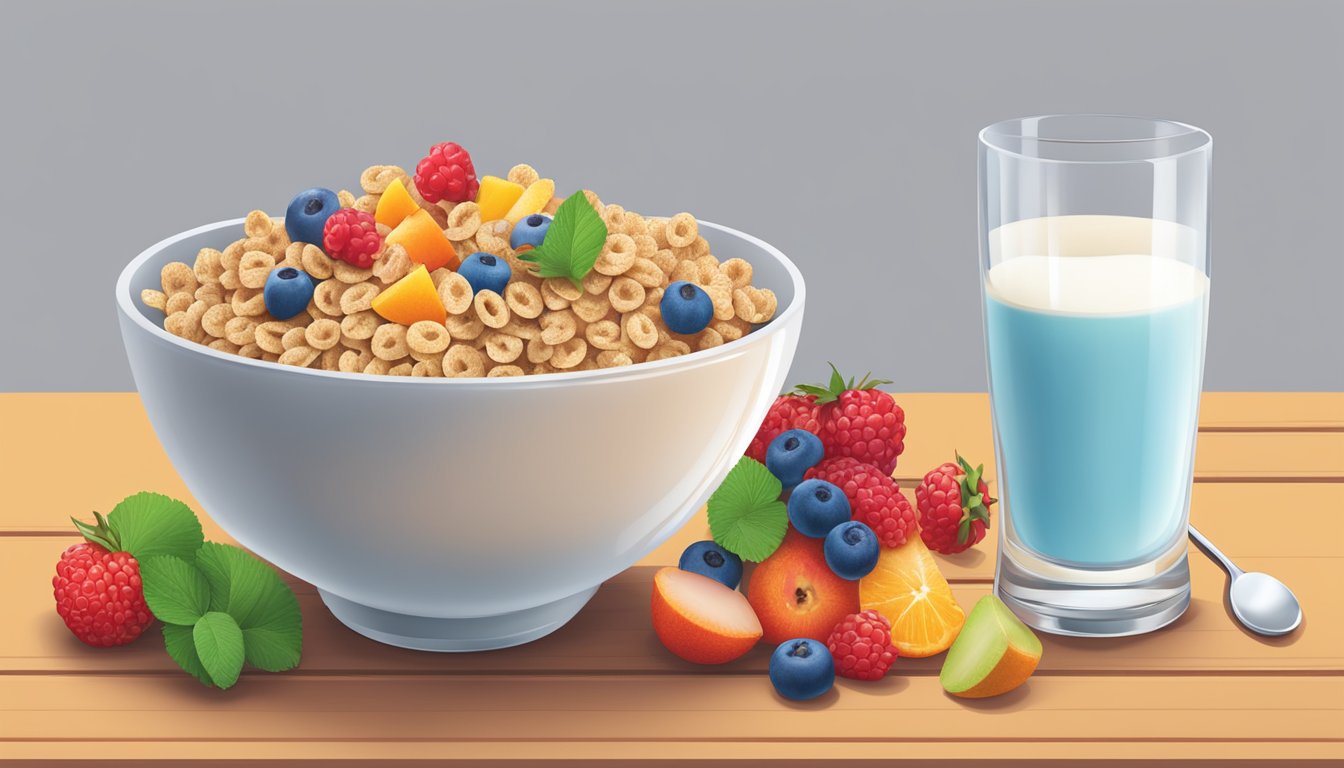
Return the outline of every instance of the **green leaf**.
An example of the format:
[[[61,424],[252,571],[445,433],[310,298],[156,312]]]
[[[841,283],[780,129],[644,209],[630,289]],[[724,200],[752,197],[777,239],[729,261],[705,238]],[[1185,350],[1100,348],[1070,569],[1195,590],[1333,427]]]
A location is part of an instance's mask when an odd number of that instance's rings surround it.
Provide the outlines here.
[[[605,223],[584,194],[576,193],[571,195],[558,207],[541,245],[517,256],[521,260],[535,264],[534,273],[543,278],[565,277],[581,288],[583,278],[589,273],[606,242],[608,232]]]
[[[201,547],[197,562],[210,584],[211,600],[210,610],[228,613],[243,630],[247,662],[268,671],[280,671],[294,667],[300,661],[302,642],[302,616],[294,594],[270,567],[238,547],[210,542]]]
[[[145,600],[155,617],[167,624],[190,626],[209,610],[211,592],[209,583],[205,575],[192,563],[172,555],[155,555],[140,561],[140,569]]]
[[[198,519],[185,503],[157,493],[142,492],[126,498],[109,513],[107,523],[123,550],[142,561],[153,555],[171,555],[191,561],[203,542],[203,532]]]
[[[968,539],[971,526],[971,516],[968,514],[963,516],[958,527],[958,544],[965,544]]]
[[[194,640],[192,627],[172,624],[163,624],[162,628],[166,649],[171,658],[184,670],[208,687],[214,687],[214,683],[197,653]]]
[[[236,683],[244,662],[244,640],[242,631],[235,620],[227,613],[211,611],[202,616],[192,629],[194,646],[202,666],[218,687],[226,689]]]
[[[783,540],[788,525],[787,506],[779,500],[782,491],[782,484],[763,464],[747,457],[742,457],[708,501],[708,519],[713,539],[721,546],[744,559],[759,562],[770,556]]]
[[[831,375],[829,383],[829,390],[833,393],[838,393],[845,390],[846,384],[844,379],[834,364],[830,364],[831,370]]]

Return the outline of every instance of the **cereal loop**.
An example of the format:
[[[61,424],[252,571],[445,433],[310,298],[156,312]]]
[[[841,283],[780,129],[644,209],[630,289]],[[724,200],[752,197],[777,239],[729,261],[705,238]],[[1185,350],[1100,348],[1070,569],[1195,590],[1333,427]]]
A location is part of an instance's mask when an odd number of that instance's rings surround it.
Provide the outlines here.
[[[225,338],[236,345],[244,346],[255,343],[255,334],[257,323],[249,318],[245,317],[234,317],[225,323]]]
[[[432,321],[424,320],[412,324],[406,331],[406,343],[411,352],[430,355],[437,355],[447,349],[451,341],[448,331],[444,326]]]
[[[613,279],[611,275],[605,275],[592,269],[583,279],[582,282],[584,292],[593,295],[602,295],[607,292]]]
[[[554,353],[548,362],[554,367],[561,370],[571,369],[583,362],[587,352],[587,345],[585,339],[578,337],[574,337],[554,347]]]
[[[367,310],[347,316],[340,321],[340,328],[342,337],[357,340],[371,339],[380,325],[381,319],[373,310]]]
[[[215,350],[231,354],[238,354],[240,349],[238,345],[234,344],[223,338],[215,338],[208,343],[208,347]]]
[[[224,299],[224,290],[218,284],[202,284],[193,295],[195,299],[203,301],[210,306],[223,303]]]
[[[570,302],[577,300],[583,293],[582,288],[576,285],[567,278],[560,278],[549,278],[544,281],[543,286],[547,286],[558,296]]]
[[[318,366],[321,370],[330,371],[337,371],[340,357],[344,354],[344,350],[337,346],[334,346],[321,352],[318,359]]]
[[[527,340],[526,347],[526,355],[528,362],[536,364],[548,361],[554,352],[554,346],[547,344],[541,340],[540,336]]]
[[[372,270],[375,277],[387,285],[397,282],[411,272],[415,265],[401,244],[391,244],[386,247],[381,257],[375,261]]]
[[[289,350],[301,346],[306,346],[306,329],[302,327],[295,327],[287,331],[282,337],[281,341],[284,349]]]
[[[428,359],[416,362],[412,369],[411,376],[416,377],[443,377],[442,360],[440,356]]]
[[[333,261],[317,245],[305,244],[302,249],[300,260],[302,269],[311,277],[318,280],[325,280],[333,276]]]
[[[623,274],[633,265],[636,257],[636,247],[634,241],[630,236],[618,233],[609,235],[604,246],[595,263],[593,269],[605,275],[616,276]]]
[[[632,312],[624,316],[623,329],[626,337],[640,349],[651,350],[659,341],[658,330],[651,318],[642,312]]]
[[[392,366],[392,362],[379,358],[375,358],[368,361],[363,370],[363,373],[371,375],[387,375]]]
[[[512,363],[522,355],[524,348],[524,342],[519,338],[498,332],[493,330],[487,337],[485,343],[485,350],[488,357],[496,363]]]
[[[283,336],[289,329],[288,325],[280,321],[269,321],[256,326],[255,334],[255,343],[265,352],[279,354],[285,351],[282,340]]]
[[[450,315],[446,321],[446,326],[452,339],[460,341],[472,341],[478,338],[484,330],[485,326],[481,319],[474,313],[459,315]]]
[[[372,352],[377,358],[388,361],[395,361],[407,356],[409,351],[407,340],[407,327],[396,323],[387,323],[377,327],[372,340]]]
[[[510,311],[516,316],[527,319],[534,319],[539,317],[544,308],[542,297],[539,289],[529,283],[521,282],[511,282],[506,286],[504,297]]]
[[[231,306],[235,315],[251,317],[263,315],[266,311],[263,292],[260,288],[241,287],[234,292],[231,301]]]
[[[495,329],[503,328],[509,321],[511,316],[509,308],[503,297],[491,290],[482,290],[475,295],[473,302],[476,313],[485,326]]]
[[[264,238],[271,234],[273,223],[269,216],[265,212],[258,210],[252,210],[246,217],[244,221],[244,232],[248,238]]]
[[[380,288],[372,283],[366,282],[349,286],[347,290],[342,293],[339,304],[342,312],[348,315],[364,311],[370,309],[374,298],[380,293]]]
[[[316,307],[326,314],[332,316],[339,316],[343,314],[340,302],[343,295],[350,286],[337,280],[328,279],[318,284],[314,290],[313,301]]]
[[[369,279],[372,275],[372,269],[359,269],[343,261],[333,260],[332,265],[333,277],[340,282],[348,284],[354,284],[363,282]]]
[[[585,330],[585,337],[589,344],[598,349],[605,350],[616,350],[621,348],[621,326],[613,320],[603,320],[589,324]]]
[[[448,349],[443,358],[442,369],[445,376],[453,378],[480,377],[485,373],[485,363],[479,351],[467,344],[455,344]]]
[[[698,225],[695,219],[691,214],[683,212],[675,215],[667,222],[664,230],[667,244],[674,248],[683,248],[691,245],[698,235]]]
[[[539,174],[533,167],[527,164],[519,164],[512,167],[507,174],[507,180],[523,186],[525,188],[531,184],[539,180]]]
[[[670,282],[685,281],[699,284],[700,274],[698,265],[693,261],[681,261],[676,264],[669,276]]]
[[[399,178],[404,180],[408,179],[406,170],[394,165],[374,165],[365,169],[360,176],[360,186],[366,193],[379,194],[383,193],[393,181]]]
[[[630,269],[625,272],[624,277],[634,280],[645,288],[653,288],[662,286],[666,278],[664,272],[653,260],[645,258],[636,258]]]
[[[192,269],[182,262],[171,262],[163,267],[161,271],[161,287],[164,293],[168,296],[183,292],[191,294],[199,287],[199,283]]]
[[[166,308],[167,296],[164,292],[153,289],[145,289],[141,291],[140,296],[142,303],[152,309],[158,310],[162,312]]]
[[[469,282],[460,273],[450,272],[440,284],[437,289],[441,301],[444,307],[450,315],[461,315],[471,308],[473,301],[473,293]]]
[[[448,213],[447,224],[444,234],[451,241],[464,241],[473,236],[479,229],[481,222],[479,207],[475,202],[461,202],[453,207],[452,211]]]
[[[410,376],[413,374],[414,364],[410,362],[404,362],[393,366],[387,371],[387,375],[394,376]]]
[[[587,323],[597,322],[605,318],[612,306],[607,297],[585,294],[571,304],[571,309],[579,319]]]
[[[320,351],[325,351],[331,349],[337,345],[341,337],[341,328],[339,323],[331,319],[318,319],[311,324],[305,329],[305,341],[306,345]]]
[[[539,319],[542,330],[540,338],[544,342],[551,345],[559,345],[573,338],[577,332],[577,324],[575,315],[567,310],[547,312]]]
[[[719,266],[719,271],[730,280],[733,289],[744,288],[750,284],[753,276],[753,269],[750,263],[740,258],[733,258],[723,262]]]
[[[601,352],[596,356],[595,360],[599,368],[611,368],[625,366],[633,364],[633,360],[627,353],[617,350],[606,350]]]
[[[372,353],[352,350],[346,350],[341,355],[338,361],[338,370],[342,372],[355,373],[362,372],[373,358]]]
[[[571,301],[556,293],[552,285],[552,279],[547,279],[541,283],[540,292],[544,305],[548,310],[555,311],[559,311],[567,309]]]
[[[490,370],[486,377],[515,377],[525,375],[523,369],[516,365],[497,365]]]
[[[211,248],[204,248],[199,251],[193,267],[194,274],[199,284],[218,284],[220,276],[224,270],[221,251]]]
[[[696,337],[696,349],[703,350],[722,345],[724,342],[724,338],[718,331],[713,328],[706,328]]]
[[[224,338],[228,337],[227,324],[235,318],[231,305],[222,303],[217,303],[207,309],[201,319],[202,327],[207,333],[216,338]],[[231,342],[236,344],[239,342]]]
[[[645,287],[635,280],[628,277],[622,276],[614,280],[608,294],[608,298],[611,307],[620,313],[631,312],[644,304],[646,294]]]

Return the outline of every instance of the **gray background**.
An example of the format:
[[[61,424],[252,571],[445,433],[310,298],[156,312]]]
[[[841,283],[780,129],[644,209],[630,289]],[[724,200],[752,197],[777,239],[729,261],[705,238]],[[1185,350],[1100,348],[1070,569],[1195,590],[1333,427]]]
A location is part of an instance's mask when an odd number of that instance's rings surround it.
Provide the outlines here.
[[[1338,227],[1344,208],[1344,3],[1317,1],[936,2],[582,2],[74,3],[49,1],[0,4],[0,213],[3,217],[0,391],[131,389],[112,310],[112,287],[119,268],[142,248],[171,233],[261,207],[278,214],[295,191],[315,185],[356,187],[359,170],[373,162],[411,166],[432,142],[453,139],[470,148],[479,173],[501,173],[515,162],[530,162],[568,191],[582,184],[639,212],[691,212],[763,236],[797,260],[809,283],[808,320],[791,380],[819,380],[829,359],[852,373],[875,369],[905,391],[985,389],[976,260],[975,133],[988,122],[1031,113],[1095,111],[1157,115],[1197,124],[1214,134],[1213,291],[1205,388],[1213,390],[1344,390],[1339,299],[1344,270]]]

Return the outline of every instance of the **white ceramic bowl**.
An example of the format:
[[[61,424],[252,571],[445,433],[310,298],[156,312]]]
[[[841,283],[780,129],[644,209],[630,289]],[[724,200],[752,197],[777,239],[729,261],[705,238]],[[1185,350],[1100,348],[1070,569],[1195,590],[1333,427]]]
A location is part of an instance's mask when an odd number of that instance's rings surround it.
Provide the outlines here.
[[[774,247],[754,237],[705,221],[699,225],[719,259],[742,257],[754,265],[754,284],[775,290],[779,310],[772,322],[737,341],[681,357],[615,369],[496,379],[386,377],[294,368],[219,352],[164,332],[162,315],[141,305],[140,290],[159,287],[159,270],[170,261],[193,262],[200,247],[220,248],[242,235],[242,218],[204,226],[163,240],[137,256],[118,277],[116,301],[125,348],[144,406],[169,458],[207,514],[243,546],[318,588],[325,603],[346,626],[384,643],[426,650],[481,650],[525,643],[559,628],[583,606],[603,581],[633,565],[689,520],[744,450],[789,371],[803,319],[804,283],[796,267]]]

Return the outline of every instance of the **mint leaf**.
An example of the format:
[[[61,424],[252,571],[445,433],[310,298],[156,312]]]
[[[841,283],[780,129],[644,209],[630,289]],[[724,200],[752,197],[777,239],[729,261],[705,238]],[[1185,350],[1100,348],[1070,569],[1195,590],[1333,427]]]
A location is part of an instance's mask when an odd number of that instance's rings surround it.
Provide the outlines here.
[[[184,670],[196,678],[204,685],[214,688],[214,682],[204,667],[196,650],[194,640],[192,627],[165,623],[162,627],[166,650],[172,659]]]
[[[269,671],[281,671],[294,667],[300,661],[302,642],[302,616],[294,594],[274,570],[242,549],[234,546],[208,542],[200,550],[196,562],[210,584],[210,610],[228,613],[242,629],[247,661],[257,667]]]
[[[195,650],[204,669],[219,688],[226,689],[236,683],[244,662],[244,643],[242,631],[233,618],[227,613],[211,611],[202,616],[192,629]]]
[[[191,560],[203,542],[203,532],[198,519],[185,503],[157,493],[142,492],[123,499],[107,516],[107,524],[122,549],[142,561],[154,555],[169,555]]]
[[[191,626],[210,608],[210,585],[204,574],[192,563],[172,555],[153,555],[139,562],[145,600],[155,617],[167,624]]]
[[[708,501],[708,519],[713,539],[721,546],[744,559],[759,562],[764,560],[778,548],[787,530],[788,519],[786,506],[779,498],[782,492],[782,484],[763,464],[747,457],[742,457]]]
[[[575,192],[559,205],[541,245],[518,255],[518,259],[535,264],[533,272],[542,278],[561,277],[569,279],[577,287],[581,287],[583,278],[588,274],[605,245],[608,233],[605,223],[582,192]]]

